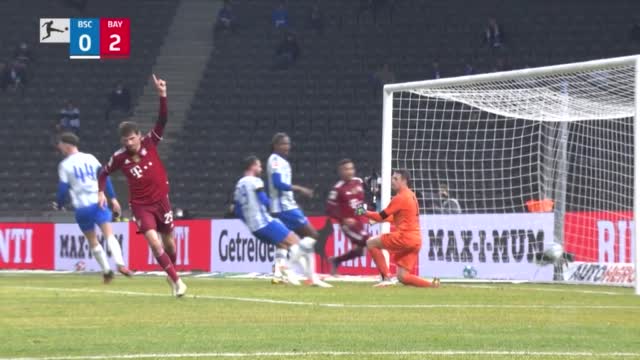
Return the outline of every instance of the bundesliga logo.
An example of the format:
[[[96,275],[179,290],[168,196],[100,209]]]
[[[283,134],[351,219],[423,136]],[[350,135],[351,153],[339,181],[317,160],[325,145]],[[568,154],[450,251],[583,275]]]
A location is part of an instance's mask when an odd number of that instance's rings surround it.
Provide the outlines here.
[[[49,19],[40,19],[40,43],[69,43],[70,39],[69,30],[70,22],[70,18],[53,18]]]

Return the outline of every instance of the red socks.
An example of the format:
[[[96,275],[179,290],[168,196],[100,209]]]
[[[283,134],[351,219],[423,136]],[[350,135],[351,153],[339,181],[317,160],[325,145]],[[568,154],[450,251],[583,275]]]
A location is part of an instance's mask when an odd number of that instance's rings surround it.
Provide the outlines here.
[[[178,281],[179,278],[175,269],[174,264],[171,259],[167,254],[168,253],[164,252],[160,255],[155,257],[158,263],[163,269],[171,279],[174,283]]]

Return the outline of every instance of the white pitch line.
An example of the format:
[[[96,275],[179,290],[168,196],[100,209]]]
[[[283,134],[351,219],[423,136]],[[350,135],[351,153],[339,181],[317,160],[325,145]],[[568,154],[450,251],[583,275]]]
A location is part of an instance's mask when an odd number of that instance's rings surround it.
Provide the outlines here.
[[[620,296],[635,296],[632,292],[627,293],[610,291],[596,290],[565,289],[553,288],[531,287],[510,286],[509,288],[510,290],[527,291],[552,292],[572,293],[591,294],[601,295]],[[448,284],[448,286],[464,288],[494,289],[498,288],[496,286],[486,285],[460,284]],[[567,286],[572,286],[570,285],[564,285]]]
[[[574,352],[568,351],[547,351],[543,352],[533,351],[507,351],[439,350],[431,351],[365,351],[361,352],[353,351],[320,351],[298,352],[225,352],[193,353],[165,353],[97,355],[75,356],[18,357],[14,358],[0,358],[0,360],[95,360],[118,359],[136,359],[187,358],[243,358],[254,357],[258,358],[271,357],[293,357],[326,356],[338,357],[345,356],[456,356],[506,356],[510,357],[519,356],[544,357],[614,357],[618,358],[629,357],[639,357],[640,353],[614,352],[601,353],[597,352],[578,351]]]
[[[331,308],[368,308],[391,309],[432,309],[437,308],[472,309],[586,309],[594,310],[603,309],[615,309],[636,310],[640,311],[640,307],[629,305],[569,305],[565,304],[559,305],[529,304],[353,304],[331,303],[318,303],[298,301],[292,301],[262,298],[224,296],[206,295],[189,295],[184,298],[215,300],[260,303],[264,303],[284,305],[307,306],[311,306]],[[117,295],[141,296],[150,297],[162,297],[166,298],[171,297],[167,294],[129,291],[67,288],[43,287],[22,286],[9,286],[8,288],[36,291],[51,291],[75,293],[93,293]]]

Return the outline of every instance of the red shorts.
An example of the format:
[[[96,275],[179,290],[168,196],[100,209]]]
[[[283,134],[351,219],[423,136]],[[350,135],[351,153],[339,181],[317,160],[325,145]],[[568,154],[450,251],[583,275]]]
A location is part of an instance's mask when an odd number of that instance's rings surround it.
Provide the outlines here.
[[[401,267],[409,271],[413,271],[414,267],[416,266],[422,241],[419,232],[415,233],[410,233],[391,232],[382,235],[381,239],[384,249],[388,250],[391,254],[393,259],[397,266]]]
[[[168,196],[154,203],[141,205],[139,204],[131,204],[132,212],[139,232],[143,234],[150,230],[157,230],[159,233],[168,234],[174,229],[172,208]]]
[[[352,226],[342,225],[341,228],[343,232],[350,241],[354,244],[362,246],[366,246],[366,242],[370,236],[363,223],[357,222]]]

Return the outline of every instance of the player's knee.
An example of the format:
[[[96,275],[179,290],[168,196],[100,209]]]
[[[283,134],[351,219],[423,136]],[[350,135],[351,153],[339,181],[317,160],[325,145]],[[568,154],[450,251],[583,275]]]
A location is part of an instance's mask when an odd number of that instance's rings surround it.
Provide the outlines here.
[[[299,238],[294,232],[290,232],[282,243],[288,247],[299,243]]]
[[[376,239],[377,238],[371,238],[366,241],[366,247],[369,249],[377,248]]]
[[[307,225],[304,229],[303,232],[303,236],[301,237],[310,237],[316,239],[319,237],[317,230],[312,227]]]
[[[400,276],[398,276],[398,278],[399,282],[406,285],[407,283],[406,279],[404,275]]]
[[[398,281],[404,284],[406,284],[406,280],[405,278],[406,274],[405,271],[401,271],[400,268],[397,273],[397,277]]]
[[[151,250],[153,255],[157,257],[158,256],[159,256],[165,252],[165,250],[162,245],[155,243],[157,244],[149,244],[149,246]]]

